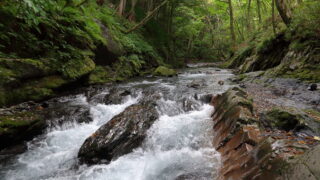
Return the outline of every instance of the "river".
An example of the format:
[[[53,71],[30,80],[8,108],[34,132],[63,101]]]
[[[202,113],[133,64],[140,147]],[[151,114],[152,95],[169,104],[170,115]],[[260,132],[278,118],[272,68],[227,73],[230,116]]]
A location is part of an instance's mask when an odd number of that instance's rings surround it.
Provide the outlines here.
[[[230,86],[227,79],[234,75],[229,71],[210,67],[203,68],[199,67],[193,67],[182,71],[178,76],[167,78],[156,78],[152,77],[138,78],[125,83],[116,84],[111,87],[105,86],[94,88],[93,92],[88,92],[57,98],[54,107],[65,109],[66,114],[55,117],[50,115],[48,121],[57,122],[48,127],[45,134],[37,137],[28,143],[28,149],[25,153],[18,155],[0,166],[0,179],[9,180],[33,180],[42,179],[77,180],[85,180],[89,179],[96,180],[159,180],[192,179],[197,180],[214,179],[220,164],[220,157],[211,144],[213,134],[212,129],[212,121],[210,117],[213,109],[204,98],[206,94],[218,94],[227,90]],[[137,148],[131,153],[124,155],[108,164],[102,164],[89,166],[85,165],[78,165],[77,154],[85,139],[115,116],[125,110],[125,108],[138,102],[141,97],[145,95],[145,91],[157,93],[162,97],[157,101],[160,117],[147,132],[147,136],[141,147]],[[131,92],[118,103],[110,104],[104,103],[103,98],[110,93],[111,88],[124,89]],[[69,107],[82,107],[80,112],[88,111],[91,121],[87,122],[80,122],[76,120],[83,118],[83,113],[68,115]],[[218,81],[224,81],[224,85],[219,85]],[[52,108],[53,114],[56,110]]]

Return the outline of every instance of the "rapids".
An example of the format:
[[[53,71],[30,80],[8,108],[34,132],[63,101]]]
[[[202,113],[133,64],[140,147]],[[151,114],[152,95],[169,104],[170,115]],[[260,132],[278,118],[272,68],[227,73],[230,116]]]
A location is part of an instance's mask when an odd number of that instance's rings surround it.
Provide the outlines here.
[[[88,110],[92,121],[87,123],[80,123],[75,120],[84,114],[69,116],[59,116],[61,124],[50,126],[45,134],[37,137],[28,143],[28,149],[25,153],[18,155],[9,161],[0,165],[0,179],[9,180],[35,180],[39,179],[84,180],[88,179],[97,180],[163,180],[186,179],[214,179],[219,165],[220,157],[210,143],[213,136],[211,114],[214,108],[201,99],[207,94],[217,94],[226,91],[229,87],[227,79],[233,76],[230,71],[213,68],[200,68],[194,67],[184,71],[176,77],[166,78],[158,78],[148,77],[135,79],[129,82],[114,85],[118,88],[130,91],[130,95],[124,96],[120,104],[104,104],[102,98],[110,92],[111,87],[101,87],[90,94],[86,92],[82,94],[68,96],[59,98],[55,103],[59,106],[67,108],[71,106],[79,106],[83,109]],[[132,152],[117,159],[108,164],[90,165],[78,165],[77,154],[84,140],[93,133],[102,125],[106,123],[116,115],[120,113],[127,107],[138,102],[146,90],[159,93],[162,97],[157,101],[160,117],[150,128],[142,146]],[[225,81],[224,85],[217,84],[220,80]],[[191,85],[196,83],[199,87],[195,88]]]

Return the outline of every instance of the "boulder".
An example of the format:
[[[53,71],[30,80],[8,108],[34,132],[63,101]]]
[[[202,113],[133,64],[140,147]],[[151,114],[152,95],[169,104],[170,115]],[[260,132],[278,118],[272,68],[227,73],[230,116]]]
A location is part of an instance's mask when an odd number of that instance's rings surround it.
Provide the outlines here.
[[[263,127],[269,128],[271,129],[276,128],[287,131],[294,130],[299,124],[299,120],[300,118],[296,115],[289,113],[289,112],[278,109],[274,109],[272,110],[267,112],[260,115],[260,121],[263,125]]]
[[[316,91],[317,89],[317,84],[313,83],[315,84],[311,84],[309,88],[307,89],[311,91]]]
[[[297,110],[294,111],[296,112],[290,112],[295,110],[294,109],[293,107],[291,111],[289,111],[276,108],[275,108],[271,110],[260,114],[259,124],[265,129],[270,129],[268,130],[276,129],[288,131],[301,132],[303,132],[310,135],[319,135],[320,133],[320,123],[318,122],[314,119],[308,116],[304,113]]]
[[[124,99],[124,97],[129,95],[131,94],[130,90],[122,88],[119,88],[115,87],[117,88],[112,88],[109,92],[103,99],[104,99],[104,103],[107,104],[121,104]]]
[[[132,105],[127,108],[120,114],[111,119],[111,120],[101,127],[94,133],[90,137],[86,139],[84,143],[81,147],[78,155],[80,162],[89,164],[102,163],[107,163],[125,154],[130,153],[133,149],[138,147],[141,145],[147,134],[147,130],[150,128],[154,121],[158,119],[159,115],[156,109],[156,105],[155,101],[145,100],[137,104]]]
[[[186,85],[191,88],[196,88],[194,89],[200,88],[200,87],[205,85],[205,80],[204,79],[201,79],[197,80],[193,80],[190,84]]]
[[[158,69],[157,67],[153,73],[153,75],[160,76],[165,76],[170,77],[175,75],[178,73],[173,69],[171,69],[164,66],[159,66]]]
[[[287,179],[295,180],[308,179],[318,179],[320,176],[320,168],[319,170],[320,164],[320,160],[319,162],[320,154],[320,145],[318,145],[313,148],[301,156],[294,159],[290,166],[287,168],[287,172],[286,174],[288,175]]]
[[[18,144],[24,141],[31,139],[37,135],[42,133],[46,126],[45,118],[41,115],[40,111],[42,111],[42,107],[35,104],[30,105],[26,103],[13,107],[0,110],[0,150],[7,147]]]

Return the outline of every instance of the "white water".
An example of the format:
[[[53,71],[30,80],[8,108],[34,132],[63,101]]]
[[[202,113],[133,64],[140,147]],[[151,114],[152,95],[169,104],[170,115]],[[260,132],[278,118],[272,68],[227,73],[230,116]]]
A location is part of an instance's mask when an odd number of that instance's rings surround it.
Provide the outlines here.
[[[89,104],[84,96],[79,96],[71,101],[90,107],[90,113],[93,119],[92,123],[84,124],[73,124],[52,129],[43,137],[35,140],[29,144],[29,150],[17,157],[16,161],[6,168],[5,175],[0,179],[11,180],[35,180],[39,179],[80,180],[167,180],[173,180],[181,175],[190,175],[189,179],[213,179],[219,166],[219,155],[214,149],[211,144],[212,134],[212,122],[209,116],[213,110],[212,106],[200,103],[193,111],[186,112],[181,108],[181,104],[174,99],[162,98],[158,101],[158,110],[161,116],[152,126],[148,131],[147,136],[142,146],[106,165],[94,165],[89,167],[85,165],[77,166],[77,154],[84,140],[97,130],[101,126],[118,114],[122,112],[126,107],[138,102],[139,96],[135,98],[129,97],[124,103],[119,105]],[[139,84],[148,84],[166,89],[169,94],[174,90],[182,93],[183,88],[179,87],[173,83],[167,83],[160,80],[154,81],[143,81]],[[191,74],[183,74],[183,84],[192,80],[199,77]],[[227,87],[213,87],[218,92],[224,91]],[[140,83],[128,83],[129,86],[136,85]],[[178,94],[173,93],[173,97],[177,98]]]
[[[120,113],[127,107],[137,102],[137,99],[128,99],[128,101],[120,105],[110,105],[108,106],[100,104],[90,108],[94,121],[88,124],[74,124],[73,126],[66,129],[62,127],[57,128],[46,134],[45,138],[36,144],[29,144],[29,150],[18,158],[17,162],[13,170],[8,171],[4,179],[12,180],[41,179],[45,179],[44,175],[50,175],[53,173],[67,171],[75,163],[78,151],[85,139],[93,133],[103,124],[110,120],[114,116]],[[76,103],[87,103],[84,97],[82,96],[75,100]]]

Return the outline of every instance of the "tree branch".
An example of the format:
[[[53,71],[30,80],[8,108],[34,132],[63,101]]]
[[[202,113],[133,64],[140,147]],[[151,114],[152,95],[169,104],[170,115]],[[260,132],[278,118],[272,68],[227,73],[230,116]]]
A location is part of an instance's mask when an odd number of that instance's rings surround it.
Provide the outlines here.
[[[149,21],[156,13],[158,10],[168,2],[168,0],[165,0],[150,13],[142,20],[137,24],[133,27],[125,32],[125,33],[129,33],[139,28]]]

